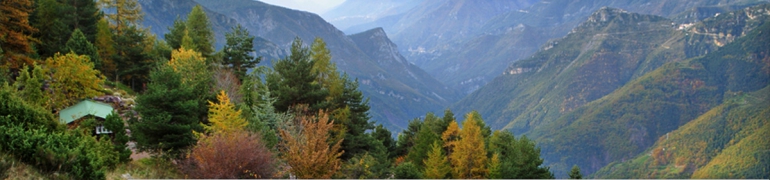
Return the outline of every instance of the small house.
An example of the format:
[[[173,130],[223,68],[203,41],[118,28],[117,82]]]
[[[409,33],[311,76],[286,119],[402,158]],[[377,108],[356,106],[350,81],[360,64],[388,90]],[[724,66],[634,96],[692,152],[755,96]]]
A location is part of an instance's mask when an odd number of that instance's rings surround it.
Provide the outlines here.
[[[59,119],[60,123],[66,124],[70,124],[76,121],[88,116],[92,116],[96,118],[98,122],[102,122],[106,119],[109,114],[113,113],[114,108],[109,104],[99,102],[92,100],[84,100],[72,106],[68,107],[64,109],[59,112]],[[95,127],[95,134],[111,134],[112,132],[108,130],[100,123]]]

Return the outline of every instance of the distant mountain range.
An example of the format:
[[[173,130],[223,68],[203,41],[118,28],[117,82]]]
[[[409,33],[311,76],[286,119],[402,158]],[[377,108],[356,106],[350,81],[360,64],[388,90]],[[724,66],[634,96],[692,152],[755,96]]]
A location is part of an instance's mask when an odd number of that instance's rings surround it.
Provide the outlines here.
[[[250,0],[181,0],[177,1],[140,1],[143,7],[147,6],[146,15],[145,25],[151,25],[155,28],[171,26],[176,15],[185,16],[193,6],[199,4],[206,8],[214,30],[217,36],[229,31],[229,27],[239,23],[249,30],[251,34],[258,37],[255,43],[258,54],[267,58],[261,63],[269,66],[270,62],[287,55],[292,40],[297,36],[309,45],[317,37],[323,38],[332,54],[332,59],[340,70],[359,80],[361,89],[366,97],[371,98],[370,104],[373,109],[369,112],[375,120],[394,130],[405,128],[408,119],[420,116],[429,111],[439,111],[460,98],[460,94],[445,86],[422,70],[407,62],[399,53],[395,44],[391,42],[381,29],[377,29],[357,35],[347,36],[316,14],[284,8]],[[167,31],[152,31],[160,34]],[[214,22],[224,20],[229,23]],[[163,8],[169,11],[154,10]],[[218,43],[225,41],[218,38]],[[162,21],[153,19],[165,19]]]

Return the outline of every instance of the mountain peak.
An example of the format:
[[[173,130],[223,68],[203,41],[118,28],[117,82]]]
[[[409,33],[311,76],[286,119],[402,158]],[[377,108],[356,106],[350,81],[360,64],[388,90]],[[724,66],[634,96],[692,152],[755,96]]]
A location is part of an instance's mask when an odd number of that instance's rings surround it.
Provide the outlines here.
[[[587,21],[590,22],[605,22],[611,20],[620,15],[625,14],[629,14],[629,12],[622,9],[609,7],[605,6],[596,11],[590,16],[589,17]]]

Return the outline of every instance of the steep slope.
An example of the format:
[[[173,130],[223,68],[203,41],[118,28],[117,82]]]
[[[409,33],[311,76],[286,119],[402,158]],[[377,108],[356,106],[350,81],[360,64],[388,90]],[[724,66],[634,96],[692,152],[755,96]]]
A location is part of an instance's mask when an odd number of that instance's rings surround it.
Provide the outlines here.
[[[695,7],[712,7],[718,5],[740,8],[745,7],[753,1],[755,5],[760,0],[748,0],[734,1],[730,0],[686,1],[673,0],[665,1],[621,1],[599,0],[579,0],[554,3],[550,1],[540,1],[527,8],[508,11],[492,18],[463,39],[457,39],[453,42],[439,45],[434,48],[421,49],[410,51],[408,58],[447,85],[465,92],[471,92],[490,81],[501,73],[505,67],[516,60],[523,59],[530,56],[549,39],[562,37],[602,6],[626,9],[631,12],[664,16],[671,16]],[[516,32],[517,29],[529,30],[529,32]],[[449,76],[442,75],[450,72],[456,72]],[[704,15],[712,11],[702,11]],[[410,44],[399,44],[403,46]]]
[[[366,96],[373,98],[370,102],[372,108],[371,113],[374,119],[381,122],[392,129],[400,129],[405,127],[407,120],[421,115],[425,112],[407,111],[401,109],[412,109],[438,111],[446,104],[457,98],[452,91],[442,85],[432,84],[435,80],[419,69],[408,69],[416,77],[396,73],[404,71],[393,68],[400,67],[411,67],[404,61],[389,59],[378,59],[385,57],[366,53],[378,53],[374,51],[365,52],[360,49],[357,43],[317,15],[310,13],[274,6],[257,1],[245,0],[196,0],[202,5],[215,11],[225,14],[240,23],[254,35],[262,37],[283,49],[288,49],[295,37],[299,37],[309,44],[315,37],[321,37],[327,44],[327,48],[332,52],[332,59],[337,65],[339,70],[347,73],[361,82],[361,88]],[[392,45],[389,40],[380,38],[368,43],[374,45]],[[382,66],[377,62],[386,62],[401,63],[401,66]],[[434,101],[441,98],[446,99],[445,101]],[[394,52],[381,52],[387,54],[391,54]],[[441,97],[436,97],[434,93]]]
[[[766,137],[770,126],[770,89],[768,85],[770,78],[769,37],[770,23],[765,23],[762,27],[755,30],[748,35],[704,57],[663,67],[659,72],[680,72],[669,74],[653,74],[642,79],[640,84],[649,79],[665,79],[669,80],[697,82],[693,88],[700,92],[713,91],[709,93],[690,93],[684,91],[683,96],[689,96],[693,99],[713,99],[721,104],[717,106],[713,103],[694,105],[711,106],[710,110],[670,133],[656,133],[649,136],[658,138],[654,145],[630,161],[616,161],[599,170],[593,177],[601,178],[770,178],[770,162],[768,162],[770,142]],[[656,121],[686,119],[677,117],[660,118]],[[642,90],[630,90],[622,96],[637,94]],[[664,81],[657,84],[676,83],[671,81]],[[690,87],[682,87],[679,89],[690,89]],[[691,76],[696,74],[705,74],[698,76]]]
[[[422,0],[381,0],[377,1],[363,0],[346,0],[346,1],[321,15],[322,17],[339,29],[344,30],[352,26],[369,23],[384,17],[400,14],[404,13],[410,9],[420,4]],[[358,33],[362,31],[354,31]]]
[[[387,106],[389,111],[381,112],[383,116],[392,119],[398,117],[408,117],[407,115],[417,114],[439,110],[447,105],[456,101],[459,95],[450,90],[444,91],[434,91],[434,87],[445,88],[445,86],[418,67],[408,62],[399,52],[396,45],[389,40],[383,28],[377,28],[371,30],[349,36],[357,45],[358,47],[372,59],[376,61],[379,66],[390,73],[394,77],[386,77],[403,80],[400,83],[417,85],[407,89],[388,89],[388,85],[382,83],[392,83],[375,80],[366,79],[361,81],[364,86],[382,95],[386,95],[389,97],[377,101],[373,100],[372,106]],[[427,104],[430,106],[423,106]]]
[[[169,32],[168,27],[173,26],[174,20],[178,17],[183,20],[186,20],[187,16],[194,6],[199,4],[192,0],[161,1],[153,0],[138,0],[144,13],[143,26],[150,27],[150,31],[160,40],[164,40],[164,34]],[[226,42],[225,34],[231,30],[238,22],[231,18],[219,13],[204,7],[204,12],[206,13],[215,35],[215,46],[217,50],[223,48]],[[258,56],[262,56],[268,59],[276,59],[285,56],[285,52],[273,43],[260,37],[256,37],[254,44]]]
[[[661,17],[623,12],[617,9],[603,8],[595,13],[563,39],[550,42],[531,58],[516,62],[504,72],[506,73],[454,105],[452,109],[463,112],[475,109],[484,114],[489,114],[486,119],[491,126],[511,130],[517,134],[524,134],[541,142],[544,157],[558,175],[563,174],[574,164],[580,165],[583,172],[594,172],[607,163],[634,155],[652,144],[654,138],[646,137],[670,131],[710,109],[719,100],[710,98],[693,99],[689,96],[676,96],[672,94],[647,102],[648,95],[636,95],[622,99],[622,103],[598,107],[590,102],[604,99],[611,93],[668,62],[676,62],[710,53],[742,36],[767,20],[767,4],[732,13],[728,13],[682,29]],[[630,123],[639,119],[651,119],[673,117],[678,118],[665,123]],[[577,125],[573,123],[578,117],[595,120],[588,124]],[[608,131],[599,127],[626,127],[627,129]],[[566,129],[571,126],[582,127],[579,129]],[[668,85],[663,87],[674,89],[675,85]],[[687,81],[682,84],[700,83]],[[629,138],[631,132],[638,133]],[[642,81],[649,84],[653,81]]]

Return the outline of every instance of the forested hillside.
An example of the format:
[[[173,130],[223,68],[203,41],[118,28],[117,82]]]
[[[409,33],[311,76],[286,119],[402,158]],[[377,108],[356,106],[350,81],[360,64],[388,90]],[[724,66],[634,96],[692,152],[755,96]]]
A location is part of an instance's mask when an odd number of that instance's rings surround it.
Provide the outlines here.
[[[43,0],[7,0],[0,3],[0,74],[0,178],[21,179],[240,178],[400,178],[554,178],[548,167],[541,166],[540,150],[532,140],[504,131],[491,130],[477,112],[465,113],[459,121],[451,111],[446,110],[441,118],[426,110],[436,107],[414,104],[419,113],[397,105],[394,113],[418,113],[426,116],[409,121],[408,128],[397,134],[372,119],[371,109],[380,108],[377,96],[371,99],[362,91],[381,82],[400,83],[396,81],[360,79],[353,78],[343,68],[360,61],[358,72],[378,72],[381,79],[406,79],[405,83],[440,89],[441,84],[404,59],[381,28],[328,41],[319,36],[304,42],[299,36],[290,41],[287,55],[273,61],[272,67],[259,65],[264,59],[256,55],[255,43],[261,42],[245,25],[233,24],[224,34],[223,49],[216,48],[218,32],[211,18],[223,18],[197,4],[187,11],[178,6],[151,7],[153,12],[186,13],[185,17],[159,20],[157,15],[147,20],[141,3],[163,3],[132,0],[71,1]],[[388,96],[436,105],[449,103],[441,94],[423,89],[389,90]],[[347,48],[366,58],[353,61],[334,61],[336,52]],[[152,33],[143,23],[170,23],[162,37]],[[99,106],[98,110],[88,105],[86,112],[77,110],[83,103]],[[393,92],[411,92],[422,96],[416,97],[402,96]],[[75,116],[65,117],[65,112],[77,111]],[[339,48],[341,42],[353,45]],[[409,87],[402,84],[388,87]]]

